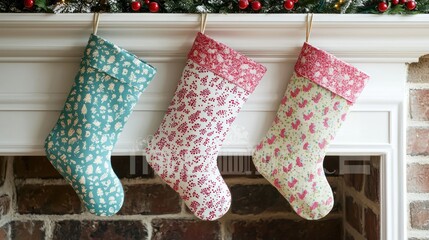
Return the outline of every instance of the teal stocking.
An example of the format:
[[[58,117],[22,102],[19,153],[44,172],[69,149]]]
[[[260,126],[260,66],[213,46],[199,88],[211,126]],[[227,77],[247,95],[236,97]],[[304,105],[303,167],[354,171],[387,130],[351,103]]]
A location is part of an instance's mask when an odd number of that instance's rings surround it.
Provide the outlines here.
[[[140,95],[150,82],[155,74],[156,70],[133,55],[111,43],[95,35],[91,35],[80,65],[80,70],[77,75],[64,107],[56,124],[45,141],[45,147],[48,158],[53,165],[72,186],[88,210],[93,214],[101,216],[107,216],[115,214],[122,206],[124,194],[120,181],[111,168],[110,157],[118,138]]]

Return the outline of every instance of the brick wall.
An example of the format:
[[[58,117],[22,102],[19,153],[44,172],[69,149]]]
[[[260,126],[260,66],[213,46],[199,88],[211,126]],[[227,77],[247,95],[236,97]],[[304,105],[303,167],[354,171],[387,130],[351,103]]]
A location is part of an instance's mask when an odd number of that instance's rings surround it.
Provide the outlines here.
[[[418,63],[409,64],[408,80],[409,96],[409,108],[407,138],[407,182],[409,210],[409,229],[408,234],[410,240],[425,240],[429,239],[429,55],[421,58]]]
[[[163,183],[150,170],[148,175],[138,171],[134,174],[130,174],[129,157],[114,157],[111,161],[116,173],[120,176],[126,193],[124,206],[118,214],[112,217],[96,217],[85,212],[76,194],[52,167],[45,157],[0,157],[0,239],[59,239],[63,240],[82,239],[192,239],[241,239],[245,240],[258,239],[308,239],[329,240],[342,239],[343,233],[342,189],[337,187],[342,185],[342,177],[334,176],[328,178],[337,196],[334,211],[321,221],[304,221],[293,212],[287,202],[266,180],[259,176],[225,177],[231,191],[233,200],[230,211],[218,221],[208,222],[198,220],[189,212],[177,194]],[[142,165],[142,158],[136,158],[136,166]]]

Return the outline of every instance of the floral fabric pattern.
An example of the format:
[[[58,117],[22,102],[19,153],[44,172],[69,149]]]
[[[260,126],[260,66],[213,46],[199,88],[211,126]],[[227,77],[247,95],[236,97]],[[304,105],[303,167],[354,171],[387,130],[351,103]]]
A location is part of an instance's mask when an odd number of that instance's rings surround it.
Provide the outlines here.
[[[252,93],[267,70],[263,65],[259,64],[225,45],[216,41],[201,33],[198,33],[191,50],[187,57],[200,65],[222,77],[226,80],[231,82]]]
[[[109,216],[115,214],[122,207],[124,195],[121,183],[112,169],[110,161],[111,153],[119,136],[142,92],[148,85],[154,76],[156,70],[133,55],[111,43],[95,35],[91,35],[80,65],[80,70],[77,75],[64,107],[57,122],[45,141],[45,148],[47,156],[52,164],[72,186],[90,213],[102,216]]]
[[[225,74],[230,68],[252,62],[243,56],[228,48],[231,59],[218,66],[213,59],[219,59],[224,56],[226,47],[212,40],[206,45],[202,45],[202,38],[207,39],[204,35],[198,34],[186,65],[172,101],[160,126],[147,149],[147,160],[159,176],[172,188],[178,193],[192,212],[199,218],[205,220],[214,220],[219,218],[228,211],[231,201],[231,195],[227,186],[222,178],[217,166],[217,154],[230,128],[241,108],[251,93],[248,88],[244,88],[242,83],[252,83],[253,89],[258,84],[263,74],[259,73],[255,74],[237,73],[243,79],[238,82],[231,78],[225,78]],[[262,69],[265,73],[265,68],[259,65],[253,69]],[[209,55],[204,54],[211,51]]]
[[[300,76],[305,77],[325,88],[341,96],[351,102],[354,103],[360,94],[369,79],[369,76],[356,68],[330,54],[305,42],[295,66],[295,72]]]
[[[335,76],[335,74],[343,74],[347,72],[357,78],[349,80],[355,83],[364,84],[366,81],[365,74],[337,59],[333,60],[331,56],[306,44],[303,49],[288,87],[279,107],[277,114],[271,127],[263,139],[256,147],[253,157],[253,162],[258,170],[289,202],[296,213],[305,219],[320,219],[329,213],[333,206],[333,194],[324,173],[323,162],[328,145],[335,137],[358,93],[363,89],[363,85],[351,85],[341,76]],[[346,98],[336,92],[343,94],[349,90],[354,93]],[[337,92],[330,91],[328,86],[332,86]],[[323,83],[326,75],[329,83]],[[334,69],[331,76],[330,68]],[[313,74],[318,71],[321,75]],[[339,87],[342,83],[343,87]]]

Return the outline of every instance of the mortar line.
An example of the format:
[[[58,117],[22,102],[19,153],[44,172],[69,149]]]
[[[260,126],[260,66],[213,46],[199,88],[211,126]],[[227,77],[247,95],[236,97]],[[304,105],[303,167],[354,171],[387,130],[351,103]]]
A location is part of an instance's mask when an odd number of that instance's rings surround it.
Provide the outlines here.
[[[407,83],[406,87],[407,86],[409,90],[428,90],[429,88],[429,83],[421,83],[407,82]]]
[[[366,240],[359,232],[348,223],[346,221],[345,228],[350,235],[352,235],[355,240]]]
[[[345,191],[346,194],[352,197],[353,197],[354,201],[360,203],[362,206],[370,208],[378,217],[380,214],[380,208],[379,203],[374,202],[366,197],[366,196],[360,194],[353,188],[346,188]]]
[[[143,219],[142,221],[141,219],[141,223],[146,227],[147,233],[147,238],[148,240],[152,239],[153,232],[152,221],[148,221],[147,219]]]
[[[406,156],[407,164],[417,163],[418,165],[419,163],[423,165],[425,164],[429,164],[429,157],[425,156],[414,156],[408,155]]]
[[[426,239],[427,239],[428,235],[428,234],[427,230],[424,230],[414,229],[410,227],[409,226],[407,233],[408,231],[408,238]]]

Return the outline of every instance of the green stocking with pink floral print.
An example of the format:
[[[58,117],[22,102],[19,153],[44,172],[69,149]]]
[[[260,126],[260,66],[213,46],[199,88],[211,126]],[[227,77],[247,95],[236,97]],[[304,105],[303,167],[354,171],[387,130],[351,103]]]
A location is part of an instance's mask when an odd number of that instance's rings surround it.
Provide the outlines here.
[[[355,102],[358,96],[363,89],[369,77],[364,73],[324,51],[305,43],[295,66],[295,70],[278,110],[277,114],[271,127],[263,139],[256,147],[253,157],[254,164],[260,173],[275,186],[278,190],[289,202],[296,213],[305,219],[320,219],[329,213],[333,206],[333,194],[324,173],[323,162],[327,147],[344,121],[351,105]]]

